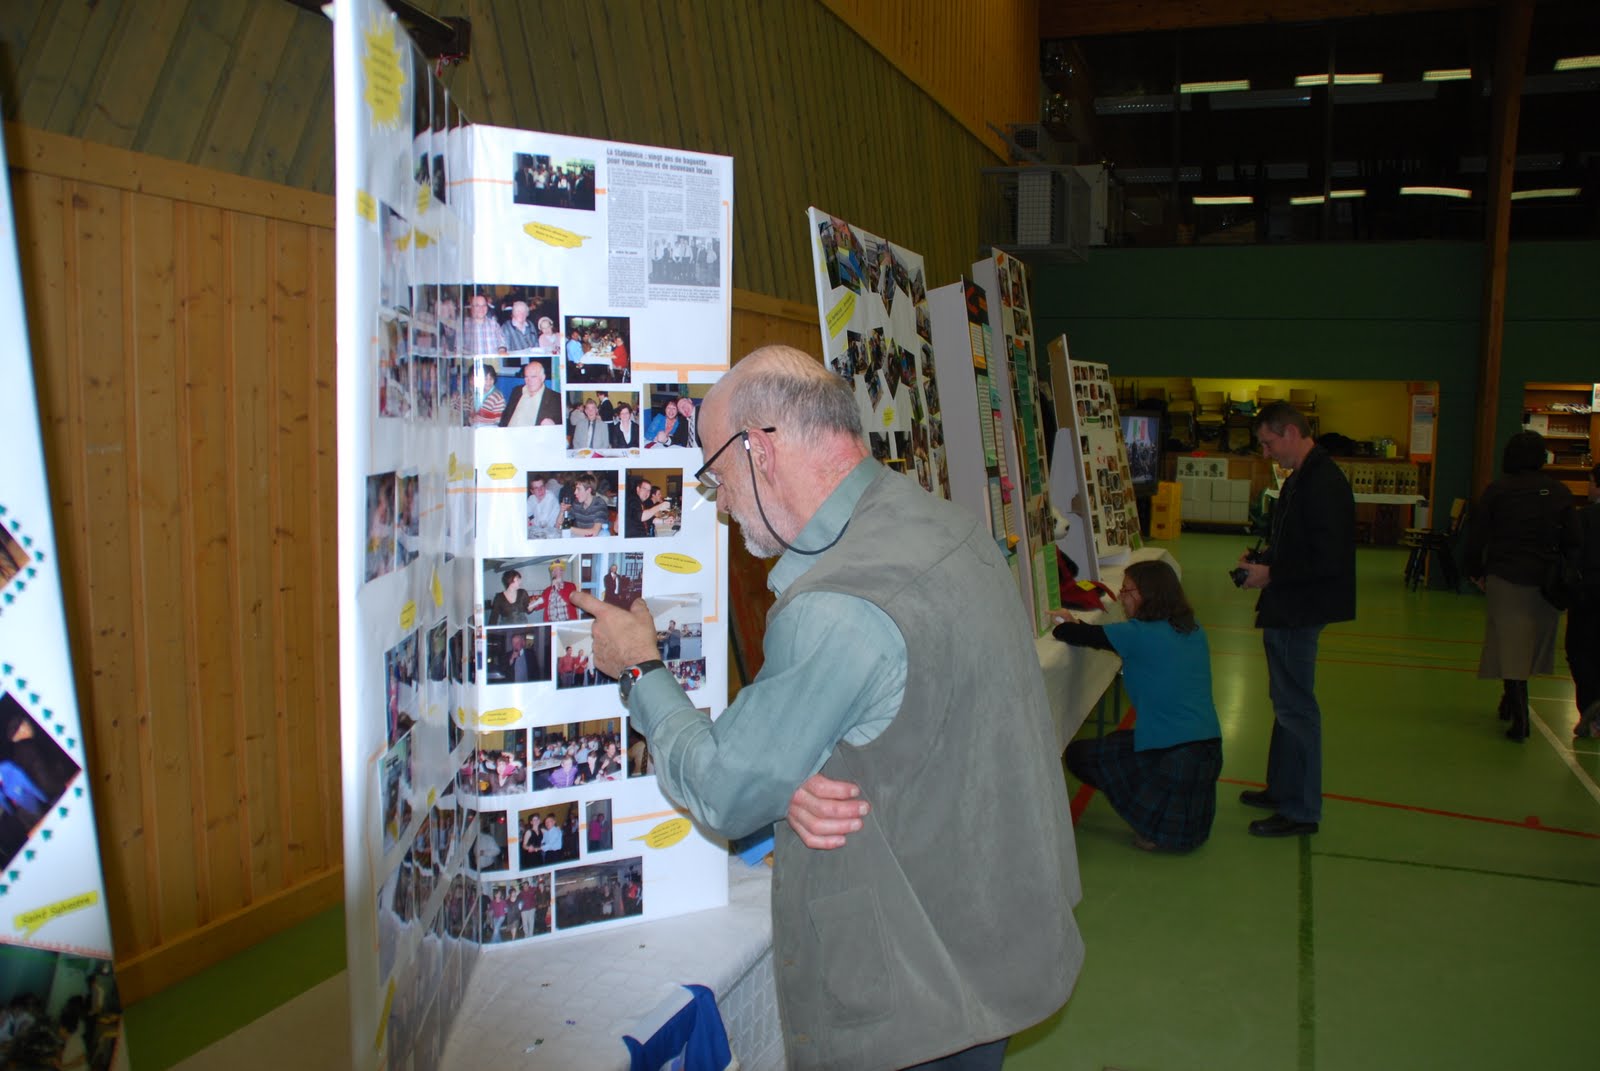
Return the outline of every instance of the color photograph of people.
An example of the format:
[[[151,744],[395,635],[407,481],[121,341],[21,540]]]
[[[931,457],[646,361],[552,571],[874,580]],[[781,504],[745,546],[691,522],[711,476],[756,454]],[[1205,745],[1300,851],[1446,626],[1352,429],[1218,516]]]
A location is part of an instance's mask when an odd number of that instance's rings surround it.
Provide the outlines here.
[[[396,484],[397,508],[395,528],[396,567],[402,567],[416,558],[420,552],[420,507],[419,503],[420,479],[417,474],[399,476]]]
[[[420,708],[419,684],[420,670],[420,645],[417,632],[412,632],[385,654],[385,679],[387,739],[391,745],[416,724]]]
[[[406,419],[411,415],[412,409],[408,335],[404,324],[399,321],[381,318],[378,325],[377,414],[381,419]]]
[[[584,556],[585,576],[598,575],[597,593],[604,602],[627,610],[643,592],[643,552],[626,552],[622,553],[606,553]]]
[[[643,910],[642,881],[642,857],[570,868],[555,874],[556,923],[559,930],[640,915]]]
[[[9,865],[81,768],[54,740],[13,695],[6,693],[0,700],[0,870]]]
[[[575,456],[624,456],[637,453],[641,447],[642,427],[639,417],[639,395],[636,390],[570,390],[565,398],[568,415],[567,438],[569,453]]]
[[[549,933],[552,928],[551,909],[552,903],[550,874],[544,874],[506,881],[484,883],[480,895],[480,910],[483,921],[482,943],[501,943]]]
[[[848,223],[840,219],[830,217],[818,224],[818,232],[824,254],[824,260],[831,287],[844,287],[858,294],[861,292],[861,278],[863,258],[861,243]]]
[[[621,745],[618,720],[613,718],[536,727],[531,730],[530,766],[534,789],[565,788],[624,778],[626,757]]]
[[[498,420],[498,427],[559,427],[563,425],[562,404],[559,386],[550,379],[549,364],[556,359],[548,356],[529,356],[517,372],[514,384],[503,373],[497,381],[497,388],[506,396],[506,402]]]
[[[425,816],[421,822],[403,861],[411,865],[416,883],[416,897],[418,905],[426,905],[430,899],[438,871],[433,851],[431,816]]]
[[[508,869],[510,862],[508,851],[508,813],[504,811],[479,813],[475,837],[469,847],[468,864],[471,869],[481,873]]]
[[[550,623],[578,619],[584,615],[570,604],[569,597],[578,588],[571,578],[579,574],[580,555],[569,555],[484,559],[482,577],[484,600],[485,623],[490,626]]]
[[[392,571],[395,567],[395,473],[385,473],[366,477],[366,527],[363,550],[365,566],[364,579],[369,581]]]
[[[629,538],[648,538],[672,536],[678,532],[681,515],[683,473],[681,469],[647,469],[631,468],[626,471],[621,511],[623,515],[623,535]]]
[[[552,866],[562,862],[569,862],[579,859],[580,823],[580,805],[576,802],[560,802],[522,810],[518,817],[518,868],[524,870]]]
[[[714,287],[719,285],[723,252],[718,238],[711,236],[695,236],[679,233],[653,233],[650,237],[650,252],[649,283],[653,285],[669,285]]]
[[[477,923],[479,902],[476,894],[477,886],[464,872],[458,872],[452,880],[445,898],[443,910],[445,932],[452,938],[470,937],[478,933]]]
[[[589,620],[556,627],[555,645],[556,657],[556,685],[558,690],[616,684],[615,680],[600,672],[593,662],[593,639]]]
[[[698,428],[699,407],[710,385],[698,384],[668,383],[647,387],[644,392],[649,410],[643,414],[643,441],[647,448],[675,446],[703,447]]]
[[[565,324],[566,340],[564,346],[566,376],[568,384],[591,383],[626,383],[631,375],[631,330],[629,317],[605,317],[567,316]]]
[[[618,473],[607,470],[594,471],[528,472],[528,534],[530,538],[549,538],[552,529],[562,538],[581,538],[611,535],[617,531],[616,496]],[[554,527],[551,518],[552,508],[546,500],[552,492],[556,501]],[[545,487],[542,495],[534,484],[543,480]]]
[[[402,831],[409,826],[413,812],[410,797],[413,790],[411,748],[411,738],[408,734],[395,743],[385,754],[380,763],[380,779],[382,795],[383,849],[385,855],[398,844]]]
[[[613,845],[612,812],[612,801],[609,799],[593,800],[586,805],[585,812],[586,854],[593,854],[611,850]]]
[[[485,684],[489,686],[512,684],[545,683],[552,679],[552,629],[550,625],[538,624],[485,629]]]
[[[656,626],[658,647],[663,660],[670,666],[675,662],[703,660],[700,599],[698,595],[681,596],[651,596],[645,600]],[[704,669],[703,664],[700,671],[703,677]]]
[[[589,211],[595,208],[596,165],[593,160],[579,159],[558,160],[547,154],[517,153],[513,155],[513,200],[515,204]]]
[[[78,1071],[106,1071],[116,1058],[122,1022],[121,1005],[110,961],[83,954],[9,944],[0,945],[0,979],[6,979],[4,1005],[0,1009],[0,1067],[22,1069],[74,1069]]]
[[[475,747],[467,753],[457,773],[456,784],[460,792],[477,796],[515,795],[529,791],[530,782],[527,733],[524,729],[481,732],[477,734]]]

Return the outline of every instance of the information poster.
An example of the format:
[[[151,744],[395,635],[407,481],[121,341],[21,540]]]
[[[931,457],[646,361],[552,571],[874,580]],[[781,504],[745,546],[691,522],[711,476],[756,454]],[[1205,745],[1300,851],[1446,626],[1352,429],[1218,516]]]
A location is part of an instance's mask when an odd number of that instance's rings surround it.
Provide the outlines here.
[[[1064,418],[1062,427],[1071,429],[1082,480],[1081,507],[1075,511],[1091,525],[1094,549],[1099,561],[1118,560],[1140,545],[1137,506],[1114,389],[1107,365],[1071,360],[1064,335],[1050,343],[1050,357],[1056,379],[1057,409]]]
[[[110,927],[93,810],[92,786],[74,684],[23,301],[9,188],[0,191],[0,348],[7,390],[0,392],[0,436],[4,441],[9,471],[0,498],[0,799],[0,970],[6,1005],[0,1036],[0,1061],[7,1067],[84,1067],[99,1070],[128,1063],[121,1037],[121,1010],[113,969]]]
[[[890,467],[914,476],[925,489],[949,499],[950,483],[938,382],[934,370],[931,326],[922,256],[812,207],[808,211],[825,364],[850,383],[856,395],[873,456]]]
[[[341,685],[347,930],[353,1067],[437,1068],[476,956],[727,903],[726,845],[704,835],[660,793],[646,740],[631,730],[615,684],[592,664],[592,623],[571,601],[579,589],[623,608],[642,598],[657,623],[662,659],[713,718],[726,697],[726,533],[692,478],[700,463],[698,405],[728,363],[731,293],[732,160],[688,151],[470,125],[381,2],[340,0],[336,12]],[[575,1015],[593,995],[572,993]]]

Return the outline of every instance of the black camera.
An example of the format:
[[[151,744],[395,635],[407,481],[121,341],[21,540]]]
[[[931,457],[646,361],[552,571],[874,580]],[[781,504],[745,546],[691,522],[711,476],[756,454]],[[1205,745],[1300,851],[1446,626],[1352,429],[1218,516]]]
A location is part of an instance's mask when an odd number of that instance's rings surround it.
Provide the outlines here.
[[[1241,566],[1237,566],[1229,571],[1230,578],[1236,587],[1242,587],[1248,578],[1249,574],[1248,570]],[[1244,561],[1251,563],[1259,563],[1263,561],[1260,541],[1254,546],[1245,552]]]

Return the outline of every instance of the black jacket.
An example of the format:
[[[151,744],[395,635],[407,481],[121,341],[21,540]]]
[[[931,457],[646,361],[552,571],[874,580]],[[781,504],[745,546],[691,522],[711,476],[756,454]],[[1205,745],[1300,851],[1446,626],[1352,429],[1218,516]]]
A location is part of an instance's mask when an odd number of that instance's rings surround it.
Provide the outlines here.
[[[1583,594],[1583,607],[1600,613],[1600,502],[1590,502],[1577,511],[1582,533],[1582,544],[1579,553],[1579,562],[1582,576]]]
[[[1256,627],[1298,627],[1353,620],[1356,612],[1355,571],[1355,521],[1354,498],[1345,475],[1324,449],[1314,445],[1300,466],[1285,482],[1272,512],[1270,542],[1262,557],[1270,566],[1270,584],[1262,590],[1256,606]]]
[[[1478,579],[1489,574],[1518,585],[1535,586],[1542,584],[1559,554],[1575,554],[1581,537],[1572,493],[1565,485],[1541,471],[1505,475],[1487,485],[1471,515],[1465,561],[1467,574]]]

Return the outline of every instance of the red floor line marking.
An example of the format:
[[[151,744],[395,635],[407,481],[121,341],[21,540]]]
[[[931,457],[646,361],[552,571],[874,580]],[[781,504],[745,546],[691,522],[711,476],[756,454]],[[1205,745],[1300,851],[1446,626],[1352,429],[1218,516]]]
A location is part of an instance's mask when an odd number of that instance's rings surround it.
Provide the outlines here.
[[[1070,812],[1072,823],[1076,825],[1080,817],[1096,793],[1096,788],[1084,783],[1073,796],[1070,805]],[[1120,730],[1128,729],[1133,726],[1135,718],[1135,709],[1130,706],[1116,728]]]
[[[1529,816],[1521,821],[1472,814],[1333,793],[1323,793],[1323,799],[1363,804],[1377,807],[1452,818],[1483,823],[1530,829],[1587,839],[1600,840],[1600,833],[1546,826],[1542,824],[1537,816]],[[1265,789],[1264,783],[1232,778],[1219,778],[1219,782]]]

